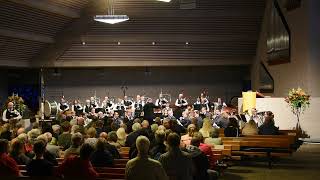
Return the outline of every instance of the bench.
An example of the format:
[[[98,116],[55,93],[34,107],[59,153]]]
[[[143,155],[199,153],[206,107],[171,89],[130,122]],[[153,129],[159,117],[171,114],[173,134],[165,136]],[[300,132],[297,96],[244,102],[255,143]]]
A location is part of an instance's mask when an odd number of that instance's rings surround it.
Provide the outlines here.
[[[231,145],[232,150],[231,154],[235,156],[260,156],[268,158],[268,164],[270,169],[272,166],[272,157],[280,157],[289,156],[297,149],[293,146],[296,142],[296,137],[291,135],[255,135],[257,136],[234,137],[222,137],[222,141],[224,145]]]

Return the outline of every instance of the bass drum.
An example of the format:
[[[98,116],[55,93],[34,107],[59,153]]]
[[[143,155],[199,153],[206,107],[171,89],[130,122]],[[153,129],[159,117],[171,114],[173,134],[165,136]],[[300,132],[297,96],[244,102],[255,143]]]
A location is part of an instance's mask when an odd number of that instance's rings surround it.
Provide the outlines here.
[[[56,101],[50,102],[46,100],[44,104],[44,113],[45,117],[56,116],[58,113],[58,103],[57,105]]]

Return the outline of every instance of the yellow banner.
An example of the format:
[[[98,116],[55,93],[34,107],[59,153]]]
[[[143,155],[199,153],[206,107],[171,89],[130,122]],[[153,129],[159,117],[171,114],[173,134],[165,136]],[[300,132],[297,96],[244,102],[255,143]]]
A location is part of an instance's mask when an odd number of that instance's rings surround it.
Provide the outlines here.
[[[248,112],[251,116],[251,109],[256,107],[256,92],[242,92],[243,100],[243,111],[244,113],[247,109],[248,111]]]

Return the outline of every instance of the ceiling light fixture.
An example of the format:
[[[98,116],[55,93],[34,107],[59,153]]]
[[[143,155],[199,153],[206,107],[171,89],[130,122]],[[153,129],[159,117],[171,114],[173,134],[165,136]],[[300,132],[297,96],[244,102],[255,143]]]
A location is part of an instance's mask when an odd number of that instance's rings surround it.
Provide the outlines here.
[[[111,24],[114,24],[122,22],[129,20],[129,17],[126,15],[115,15],[114,12],[114,0],[106,0],[107,7],[108,11],[107,15],[98,15],[94,16],[94,20],[100,22]]]
[[[172,0],[158,0],[156,1],[166,2],[170,2]]]

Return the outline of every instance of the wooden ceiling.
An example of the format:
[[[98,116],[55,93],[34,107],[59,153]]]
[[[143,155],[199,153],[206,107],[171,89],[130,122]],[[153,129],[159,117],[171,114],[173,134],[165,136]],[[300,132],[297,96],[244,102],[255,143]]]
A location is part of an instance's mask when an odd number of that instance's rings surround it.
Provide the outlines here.
[[[33,66],[48,66],[52,67],[63,66],[146,66],[179,65],[207,65],[250,64],[255,55],[257,42],[266,0],[197,0],[197,7],[193,9],[180,9],[179,0],[174,0],[170,3],[165,3],[154,0],[116,0],[115,10],[116,14],[127,14],[130,18],[128,22],[112,25],[94,22],[91,17],[95,14],[105,14],[105,5],[103,0],[46,0],[46,3],[39,3],[35,0],[9,0],[0,2],[0,41],[0,61],[0,65],[11,65],[8,61],[19,62]],[[86,29],[81,32],[77,29]],[[86,25],[78,25],[82,23]]]

